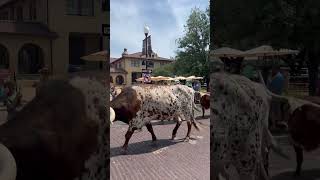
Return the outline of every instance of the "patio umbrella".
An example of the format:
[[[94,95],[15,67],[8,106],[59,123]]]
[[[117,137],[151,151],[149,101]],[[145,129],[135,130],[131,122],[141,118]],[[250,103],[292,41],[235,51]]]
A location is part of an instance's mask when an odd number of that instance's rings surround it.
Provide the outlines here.
[[[248,60],[251,57],[261,57],[274,56],[278,56],[294,54],[298,54],[300,52],[296,50],[286,49],[275,50],[270,46],[266,45],[262,45],[262,46],[257,47],[246,51],[242,53],[243,58],[244,57],[248,57]]]
[[[175,79],[171,77],[167,77],[169,78],[166,80],[170,81],[174,81]]]
[[[202,77],[190,76],[185,79],[187,80],[199,80],[204,78]]]
[[[168,80],[168,77],[160,76],[156,76],[158,77],[151,77],[151,81],[155,81]]]
[[[238,57],[242,55],[243,51],[235,49],[234,49],[227,47],[224,47],[216,49],[211,52],[213,55],[213,57]]]
[[[186,80],[186,77],[180,76],[177,77],[173,79],[180,80]]]
[[[278,53],[280,54],[278,55],[288,55],[292,54],[296,55],[300,52],[298,50],[284,49],[280,49]]]
[[[135,80],[137,81],[143,81],[145,79],[142,77],[137,79]]]
[[[84,56],[80,58],[86,61],[100,62],[104,62],[107,61],[108,57],[109,59],[109,52],[107,50],[98,52],[85,56]]]

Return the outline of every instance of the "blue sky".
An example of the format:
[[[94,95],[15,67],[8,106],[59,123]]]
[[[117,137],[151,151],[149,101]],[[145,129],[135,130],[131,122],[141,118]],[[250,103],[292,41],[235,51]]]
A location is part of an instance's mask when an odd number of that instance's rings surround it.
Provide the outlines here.
[[[146,24],[150,29],[150,34],[152,38],[152,48],[159,56],[169,58],[175,56],[175,52],[177,49],[176,39],[184,35],[184,26],[192,8],[197,7],[204,11],[209,5],[209,0],[111,0],[111,15],[110,19],[111,29],[111,42],[110,40],[111,57],[120,57],[124,48],[127,48],[129,53],[141,52],[142,46],[142,41],[145,36],[143,32],[143,28]]]

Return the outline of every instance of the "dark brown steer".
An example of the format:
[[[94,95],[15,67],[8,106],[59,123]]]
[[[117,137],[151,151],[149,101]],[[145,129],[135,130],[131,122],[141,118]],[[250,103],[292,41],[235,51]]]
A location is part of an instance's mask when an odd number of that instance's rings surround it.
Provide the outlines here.
[[[202,111],[203,113],[202,117],[204,118],[205,110],[210,108],[210,94],[206,94],[202,96],[200,100],[200,103],[202,107]]]
[[[105,155],[100,155],[101,148],[105,149],[108,145],[105,139],[106,127],[104,123],[107,117],[105,113],[101,111],[94,119],[89,112],[95,112],[103,109],[97,101],[99,101],[99,94],[96,89],[103,88],[103,86],[97,86],[93,81],[86,79],[78,79],[70,81],[56,80],[48,81],[39,87],[36,97],[30,102],[9,121],[0,126],[0,142],[4,144],[11,152],[15,159],[17,166],[17,180],[29,179],[38,180],[69,180],[78,177],[84,178],[89,172],[91,177],[85,179],[97,179],[97,177],[104,178],[96,172],[100,168],[102,169],[106,168],[106,163],[100,163],[104,158]],[[81,87],[86,85],[91,89],[86,95]],[[94,162],[94,157],[99,159],[100,162]],[[101,103],[105,100],[100,98]],[[97,99],[90,97],[96,97]]]
[[[295,175],[299,176],[301,172],[301,168],[303,161],[303,150],[309,152],[314,150],[318,148],[320,144],[320,108],[309,104],[306,104],[294,110],[289,119],[288,123],[288,127],[289,131],[293,144],[296,154],[297,165]]]

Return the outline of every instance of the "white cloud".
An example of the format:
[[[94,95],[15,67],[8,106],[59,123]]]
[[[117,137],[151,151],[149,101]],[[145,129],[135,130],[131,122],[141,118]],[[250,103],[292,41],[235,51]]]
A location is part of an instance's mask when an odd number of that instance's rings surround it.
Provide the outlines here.
[[[124,47],[131,53],[137,52],[141,51],[142,45],[142,41],[144,37],[143,30],[144,25],[147,24],[150,28],[150,33],[152,37],[152,42],[153,50],[160,56],[169,58],[171,56],[175,56],[174,52],[178,49],[175,43],[176,39],[183,36],[184,26],[192,8],[196,6],[204,10],[208,5],[207,0],[169,0],[165,1],[163,0],[159,1],[141,0],[111,0],[111,57],[120,57]]]

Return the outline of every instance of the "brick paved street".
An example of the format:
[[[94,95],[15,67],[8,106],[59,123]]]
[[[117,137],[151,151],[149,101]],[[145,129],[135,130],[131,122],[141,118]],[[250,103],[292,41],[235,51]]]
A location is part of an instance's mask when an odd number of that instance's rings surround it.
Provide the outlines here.
[[[127,154],[125,155],[121,152],[120,148],[123,144],[125,139],[124,136],[128,127],[129,126],[117,122],[112,125],[110,133],[111,148],[110,173],[111,180],[176,180],[180,179],[187,180],[206,180],[210,179],[210,154],[209,121],[209,117],[207,114],[206,119],[196,119],[203,124],[200,132],[196,131],[193,126],[191,134],[197,140],[190,140],[190,142],[181,142],[181,139],[185,137],[187,130],[187,125],[184,121],[177,132],[177,140],[170,140],[173,128],[174,128],[175,124],[171,122],[167,122],[163,125],[159,122],[153,122],[153,128],[158,140],[156,146],[152,144],[151,135],[144,126],[142,132],[135,132],[130,140]]]
[[[320,149],[317,150],[313,152],[304,152],[304,161],[302,167],[302,176],[298,178],[295,178],[292,176],[296,166],[295,154],[292,146],[290,146],[286,137],[280,137],[282,138],[277,138],[277,139],[281,146],[284,146],[286,151],[287,151],[291,158],[291,160],[286,160],[273,153],[271,154],[270,159],[270,175],[272,176],[272,180],[320,180]]]

